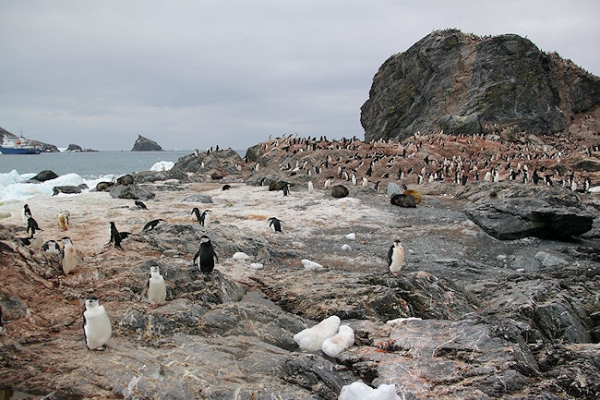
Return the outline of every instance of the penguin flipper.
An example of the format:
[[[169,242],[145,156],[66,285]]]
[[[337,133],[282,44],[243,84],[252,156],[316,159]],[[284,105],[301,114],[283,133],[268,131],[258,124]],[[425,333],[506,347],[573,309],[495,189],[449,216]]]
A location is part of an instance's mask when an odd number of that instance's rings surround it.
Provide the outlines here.
[[[392,258],[394,246],[392,245],[389,249],[389,250],[387,255],[388,267],[392,264]]]
[[[196,265],[197,260],[200,254],[200,250],[198,250],[194,256],[193,261],[193,265]]]

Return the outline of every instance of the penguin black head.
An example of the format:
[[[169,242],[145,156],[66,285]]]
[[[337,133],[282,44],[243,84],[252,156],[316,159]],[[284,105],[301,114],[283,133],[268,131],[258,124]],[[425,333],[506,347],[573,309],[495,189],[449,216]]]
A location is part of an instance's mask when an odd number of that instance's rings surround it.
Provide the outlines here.
[[[92,295],[88,296],[87,295],[85,302],[86,308],[95,307],[99,305],[99,301],[97,297]]]

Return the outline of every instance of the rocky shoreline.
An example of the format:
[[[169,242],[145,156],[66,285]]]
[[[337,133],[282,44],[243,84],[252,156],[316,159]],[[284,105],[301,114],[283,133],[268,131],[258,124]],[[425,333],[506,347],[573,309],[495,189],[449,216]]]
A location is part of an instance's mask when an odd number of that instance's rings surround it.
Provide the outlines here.
[[[337,399],[343,386],[361,380],[373,387],[393,383],[400,398],[549,398],[597,398],[600,393],[600,247],[595,194],[575,192],[563,187],[532,186],[512,181],[455,183],[444,181],[418,183],[408,170],[426,167],[423,157],[435,158],[430,149],[419,150],[415,143],[403,145],[418,156],[396,159],[400,163],[388,169],[389,160],[376,163],[365,187],[360,183],[369,165],[367,154],[392,155],[383,144],[362,144],[362,150],[332,147],[307,149],[307,144],[291,138],[257,145],[244,160],[227,151],[186,155],[170,172],[135,174],[133,189],[115,188],[73,196],[35,197],[28,202],[42,229],[38,240],[26,247],[18,238],[26,236],[20,214],[22,203],[3,204],[2,211],[10,215],[1,221],[0,272],[3,278],[0,296],[5,330],[0,339],[0,387],[41,395],[49,399],[107,398],[308,399]],[[334,314],[355,331],[355,344],[334,359],[318,352],[300,352],[292,336]],[[94,293],[106,308],[114,327],[106,352],[87,351],[81,328],[82,299]],[[535,200],[539,211],[512,215],[510,238],[497,239],[472,213],[485,205],[494,210],[516,208],[514,199]],[[55,258],[38,251],[42,241],[67,235],[74,241],[82,260],[74,274],[63,276]],[[141,295],[151,265],[159,265],[169,285],[166,305],[153,309]],[[401,167],[408,174],[403,182],[422,196],[416,209],[392,206],[386,189]],[[190,264],[202,234],[210,236],[220,260],[208,278]],[[384,256],[395,238],[401,238],[406,250],[405,266],[399,276],[389,274]],[[107,246],[109,221],[133,235],[122,242],[123,251]],[[349,196],[335,199],[323,182],[331,177],[348,188]],[[210,227],[201,227],[190,213],[193,207],[212,210]],[[566,235],[548,235],[548,221],[563,221],[567,205],[579,219],[567,219],[558,230]],[[55,215],[68,209],[72,217],[68,232],[59,231]],[[288,196],[267,186],[272,182],[285,182],[291,187]],[[283,221],[281,234],[272,231],[266,220],[274,216]],[[143,198],[149,210],[136,208],[132,201],[137,193],[151,194]],[[165,220],[152,231],[141,231],[146,222],[158,218]],[[321,264],[323,269],[304,269],[304,258]],[[322,169],[308,175],[309,157]],[[537,235],[523,222],[533,214]],[[239,251],[251,256],[247,262],[233,257]],[[595,174],[576,170],[578,180]],[[535,219],[552,207],[548,220]],[[358,183],[352,185],[351,172],[357,173]],[[549,158],[537,160],[540,164],[556,162]],[[314,181],[314,191],[309,191],[307,181]]]

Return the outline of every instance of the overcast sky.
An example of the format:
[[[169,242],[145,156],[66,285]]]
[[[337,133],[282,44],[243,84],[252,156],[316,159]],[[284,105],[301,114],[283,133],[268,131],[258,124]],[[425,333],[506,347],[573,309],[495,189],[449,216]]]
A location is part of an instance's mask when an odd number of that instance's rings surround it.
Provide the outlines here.
[[[297,132],[300,136],[365,137],[360,122],[360,107],[367,99],[373,76],[388,57],[404,51],[434,30],[452,28],[480,35],[515,33],[528,38],[544,51],[555,51],[596,75],[600,75],[600,0],[479,1],[305,0],[297,1],[274,0],[88,1],[0,0],[0,128],[63,147],[71,143],[99,150],[131,150],[139,133],[159,143],[165,150],[204,148],[214,145],[242,150],[269,137]]]

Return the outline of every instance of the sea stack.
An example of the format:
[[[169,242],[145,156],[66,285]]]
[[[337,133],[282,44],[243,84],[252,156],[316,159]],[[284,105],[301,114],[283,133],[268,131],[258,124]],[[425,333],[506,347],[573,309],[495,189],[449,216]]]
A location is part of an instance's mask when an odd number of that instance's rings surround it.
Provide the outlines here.
[[[154,141],[142,136],[143,135],[138,135],[138,138],[135,143],[134,146],[131,151],[163,151],[162,147],[159,145]]]

